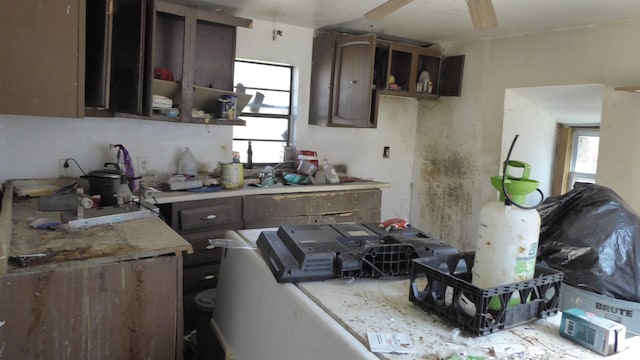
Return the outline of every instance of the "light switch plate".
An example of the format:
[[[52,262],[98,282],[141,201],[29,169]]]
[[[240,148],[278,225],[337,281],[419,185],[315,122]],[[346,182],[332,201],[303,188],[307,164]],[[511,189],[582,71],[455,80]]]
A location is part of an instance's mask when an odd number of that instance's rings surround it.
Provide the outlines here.
[[[149,171],[149,166],[150,157],[148,156],[138,156],[137,159],[137,170],[138,175],[146,175]]]

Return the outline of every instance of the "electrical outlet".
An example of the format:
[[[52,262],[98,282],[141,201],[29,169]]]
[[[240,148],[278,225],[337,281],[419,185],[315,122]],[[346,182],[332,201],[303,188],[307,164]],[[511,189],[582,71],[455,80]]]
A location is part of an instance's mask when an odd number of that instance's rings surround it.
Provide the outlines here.
[[[58,176],[61,177],[71,177],[73,174],[69,161],[65,158],[61,159],[58,159]],[[66,168],[65,166],[66,163]]]
[[[149,163],[150,159],[149,156],[140,156],[138,157],[137,158],[137,163],[138,175],[146,175],[149,171]]]
[[[390,156],[390,148],[389,146],[385,146],[383,149],[383,158],[389,158]]]

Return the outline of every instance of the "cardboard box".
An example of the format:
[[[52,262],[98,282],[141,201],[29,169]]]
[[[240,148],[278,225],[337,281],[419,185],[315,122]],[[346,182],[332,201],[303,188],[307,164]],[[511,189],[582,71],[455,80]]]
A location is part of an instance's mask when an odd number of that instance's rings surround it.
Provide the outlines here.
[[[560,293],[560,307],[562,311],[572,308],[579,308],[586,311],[622,324],[627,328],[627,332],[640,336],[640,303],[621,300],[601,295],[574,287],[563,282]]]
[[[628,348],[628,344],[625,340],[626,336],[626,328],[624,325],[578,308],[572,308],[563,312],[560,327],[560,335],[599,353],[605,355],[610,355]]]

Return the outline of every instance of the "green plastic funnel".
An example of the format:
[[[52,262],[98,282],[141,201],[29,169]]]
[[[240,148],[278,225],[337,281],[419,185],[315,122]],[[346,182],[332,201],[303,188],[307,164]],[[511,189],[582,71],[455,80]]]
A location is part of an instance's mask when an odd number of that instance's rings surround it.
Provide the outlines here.
[[[527,163],[515,160],[509,160],[505,169],[506,176],[505,181],[505,188],[512,202],[518,205],[524,205],[526,195],[533,192],[538,188],[539,182],[535,180],[528,179],[530,172],[530,165]],[[505,197],[502,186],[502,176],[491,176],[491,184],[500,194],[500,201],[504,201]],[[518,177],[513,176],[509,171],[509,166],[515,168],[522,168],[522,176]]]
[[[535,191],[538,187],[539,181],[527,179],[521,180],[505,179],[505,188],[510,197],[511,201],[516,204],[524,206],[526,195]],[[505,196],[502,187],[502,176],[491,176],[491,184],[500,194],[500,201],[505,201]]]

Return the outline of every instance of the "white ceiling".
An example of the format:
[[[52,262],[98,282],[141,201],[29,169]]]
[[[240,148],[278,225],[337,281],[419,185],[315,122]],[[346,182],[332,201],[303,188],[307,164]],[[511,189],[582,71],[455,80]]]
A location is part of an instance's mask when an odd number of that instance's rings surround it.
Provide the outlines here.
[[[627,18],[640,16],[640,1],[636,0],[492,0],[499,24],[496,28],[480,31],[473,29],[465,0],[414,0],[399,10],[377,21],[371,21],[364,18],[364,13],[385,2],[385,0],[169,0],[209,8],[237,16],[318,29],[329,28],[368,32],[372,30],[376,33],[423,42],[433,42],[469,40],[517,35],[529,33],[583,26]]]
[[[640,16],[640,0],[492,0],[499,24],[496,28],[480,31],[473,29],[465,0],[414,0],[402,8],[376,22],[363,18],[366,12],[385,2],[385,0],[168,0],[243,17],[316,29],[336,29],[363,32],[373,31],[382,36],[410,40],[420,43],[438,43],[444,41],[470,41],[586,26]],[[522,95],[543,107],[560,122],[571,124],[591,124],[599,122],[603,88],[597,86],[575,87],[559,87],[522,90]]]
[[[602,84],[583,84],[579,85],[566,85],[522,88],[516,88],[510,89],[530,102],[542,109],[557,122],[562,124],[576,126],[591,126],[599,124],[601,119],[602,103],[604,88]]]

